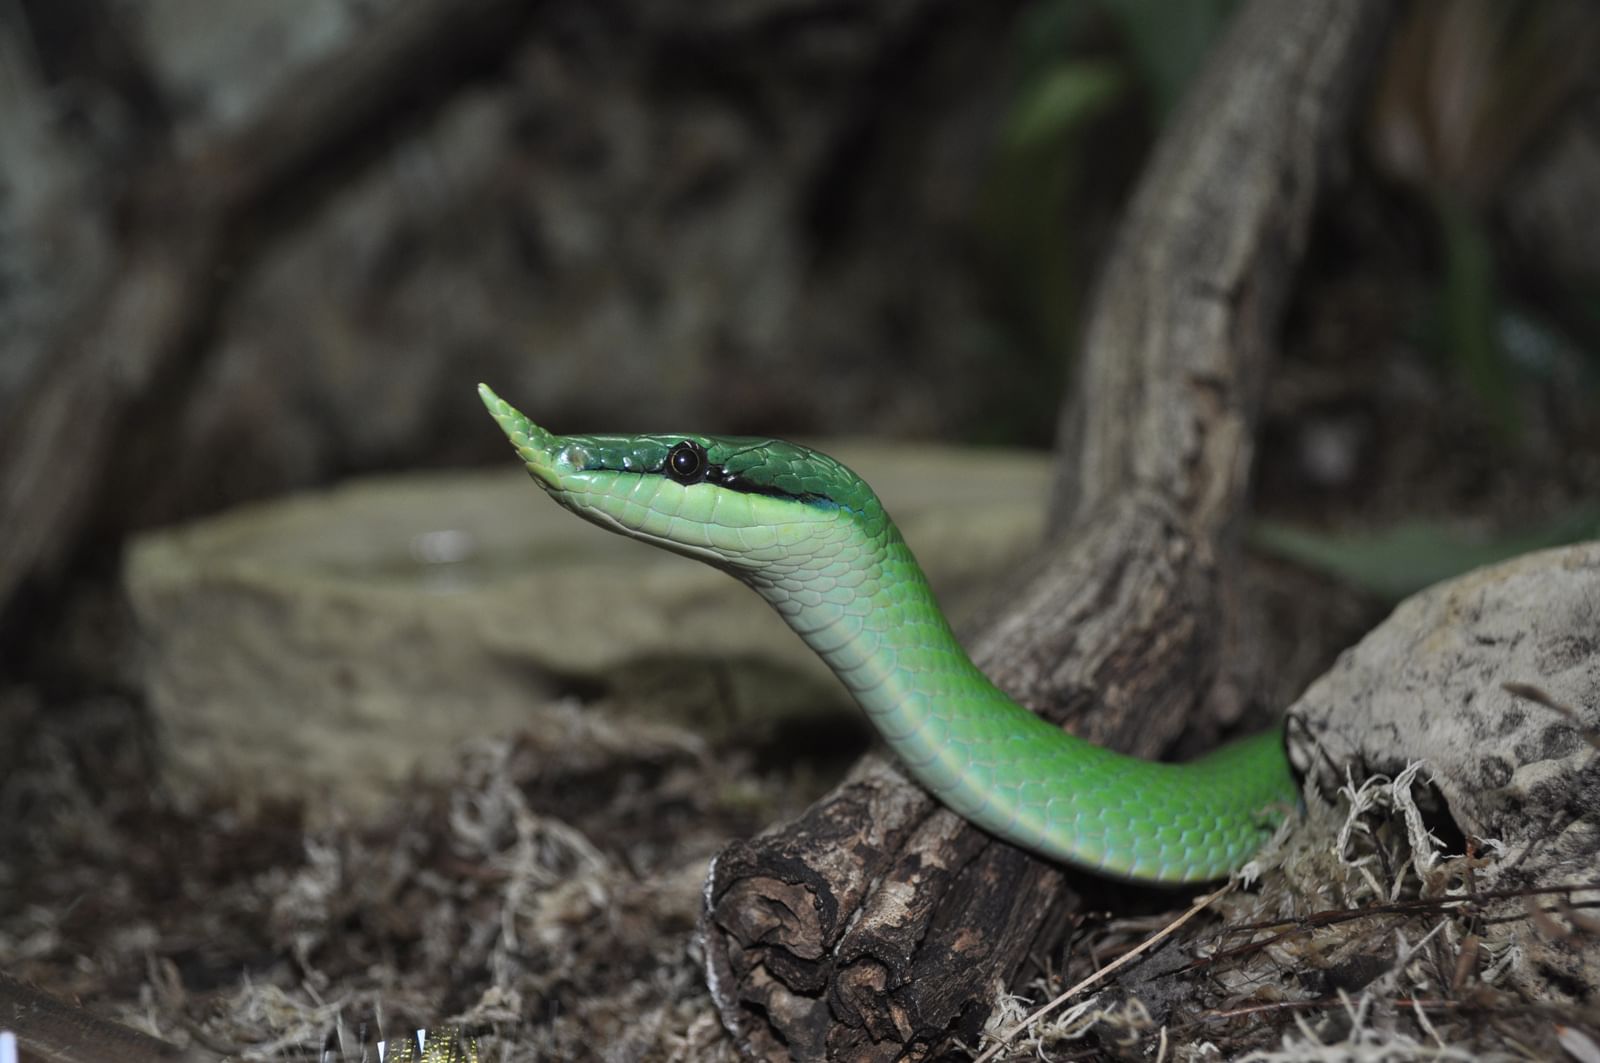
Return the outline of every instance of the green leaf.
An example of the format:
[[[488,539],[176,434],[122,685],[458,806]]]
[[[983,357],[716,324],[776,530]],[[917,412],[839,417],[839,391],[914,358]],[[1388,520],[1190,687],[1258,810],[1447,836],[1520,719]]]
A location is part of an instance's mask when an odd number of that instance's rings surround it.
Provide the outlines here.
[[[1271,521],[1258,522],[1250,531],[1251,546],[1335,577],[1356,587],[1395,602],[1428,586],[1470,570],[1544,548],[1600,537],[1600,506],[1586,504],[1541,526],[1498,537],[1475,536],[1456,525],[1432,521],[1409,521],[1366,533],[1329,534]]]
[[[1036,146],[1059,141],[1106,110],[1124,89],[1126,81],[1123,73],[1115,64],[1105,61],[1080,60],[1056,64],[1043,71],[1021,90],[1009,118],[1005,135],[1007,147],[1017,151],[1029,150]]]
[[[1445,275],[1440,293],[1446,342],[1457,369],[1491,418],[1503,441],[1514,441],[1520,433],[1512,368],[1499,341],[1496,324],[1500,310],[1493,252],[1486,226],[1469,212],[1442,202],[1438,210],[1445,244]]]

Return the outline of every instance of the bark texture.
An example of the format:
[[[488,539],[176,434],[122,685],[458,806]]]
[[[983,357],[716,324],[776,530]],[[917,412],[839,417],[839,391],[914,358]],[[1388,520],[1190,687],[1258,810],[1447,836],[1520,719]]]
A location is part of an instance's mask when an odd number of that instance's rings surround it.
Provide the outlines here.
[[[1153,154],[1091,308],[1077,380],[1066,403],[1050,546],[1010,585],[1005,615],[987,625],[972,645],[976,662],[1025,705],[1081,734],[1140,755],[1159,755],[1198,717],[1226,714],[1225,700],[1217,696],[1235,524],[1243,504],[1263,377],[1316,202],[1381,39],[1388,6],[1376,1],[1333,5],[1259,0],[1242,11]],[[709,872],[703,925],[709,982],[722,1019],[747,1057],[882,1059],[924,1057],[953,1037],[971,1041],[1026,957],[1054,943],[1075,895],[1064,872],[969,827],[884,761],[872,756],[797,821],[724,850]]]

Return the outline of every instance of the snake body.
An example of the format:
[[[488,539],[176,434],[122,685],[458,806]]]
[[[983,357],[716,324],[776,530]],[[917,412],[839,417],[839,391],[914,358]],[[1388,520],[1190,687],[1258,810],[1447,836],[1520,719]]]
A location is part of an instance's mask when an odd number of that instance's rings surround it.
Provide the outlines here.
[[[990,682],[960,647],[916,560],[871,488],[844,465],[814,450],[777,440],[693,435],[554,435],[535,425],[482,384],[479,394],[538,484],[563,507],[603,527],[706,562],[734,575],[758,592],[833,670],[915,778],[956,813],[1001,838],[1067,864],[1121,879],[1171,883],[1209,880],[1231,873],[1253,854],[1299,800],[1279,731],[1237,741],[1189,764],[1154,763],[1116,753],[1070,735],[1024,709]]]

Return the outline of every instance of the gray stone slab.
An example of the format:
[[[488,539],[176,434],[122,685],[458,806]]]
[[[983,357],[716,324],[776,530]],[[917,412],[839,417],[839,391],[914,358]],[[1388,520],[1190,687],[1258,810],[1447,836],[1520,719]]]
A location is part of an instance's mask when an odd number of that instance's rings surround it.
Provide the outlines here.
[[[224,786],[246,797],[294,795],[310,799],[314,815],[335,807],[369,807],[415,770],[428,773],[447,763],[456,744],[472,736],[562,726],[547,707],[568,693],[628,702],[644,728],[654,721],[712,741],[758,740],[794,717],[842,720],[849,701],[824,668],[759,599],[733,580],[703,565],[605,533],[558,509],[515,467],[503,471],[418,475],[361,481],[146,535],[130,547],[126,585],[148,642],[147,692],[162,727],[176,780],[187,786]],[[1042,454],[840,444],[829,448],[875,484],[959,622],[1003,568],[1037,541],[1042,529],[1050,463]]]

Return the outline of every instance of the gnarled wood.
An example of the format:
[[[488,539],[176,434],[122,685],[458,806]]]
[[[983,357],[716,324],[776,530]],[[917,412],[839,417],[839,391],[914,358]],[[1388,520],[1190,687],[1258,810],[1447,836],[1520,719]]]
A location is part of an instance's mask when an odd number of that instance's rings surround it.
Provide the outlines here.
[[[1244,502],[1256,407],[1274,337],[1330,157],[1340,150],[1347,118],[1379,44],[1388,6],[1376,0],[1338,4],[1258,0],[1242,12],[1155,151],[1092,305],[1078,381],[1066,404],[1051,545],[1011,585],[1004,616],[987,626],[973,645],[975,661],[1026,705],[1088,737],[1146,756],[1162,753],[1181,730],[1209,710],[1226,613],[1231,531]],[[759,1058],[884,1059],[921,1056],[952,1037],[971,1039],[1027,956],[1055,941],[1072,897],[1069,875],[967,826],[881,759],[872,757],[797,821],[726,849],[710,870],[703,926],[709,981],[721,1015],[744,1054]]]

